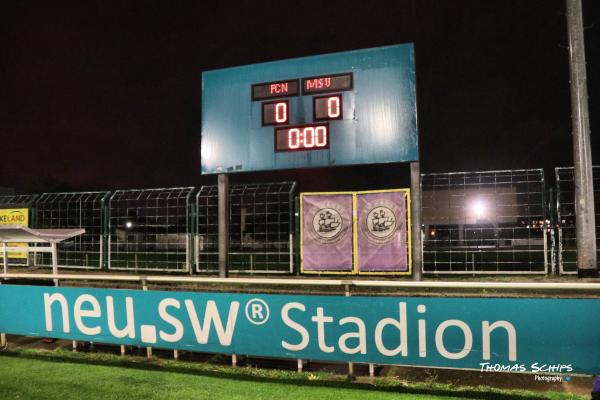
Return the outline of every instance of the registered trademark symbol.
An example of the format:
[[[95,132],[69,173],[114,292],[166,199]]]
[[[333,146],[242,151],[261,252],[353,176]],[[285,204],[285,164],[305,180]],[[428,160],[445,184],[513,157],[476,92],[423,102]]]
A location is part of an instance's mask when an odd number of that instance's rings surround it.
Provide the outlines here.
[[[261,325],[265,323],[269,318],[270,313],[269,308],[266,302],[261,299],[255,298],[248,301],[245,307],[245,314],[249,322],[256,325]]]

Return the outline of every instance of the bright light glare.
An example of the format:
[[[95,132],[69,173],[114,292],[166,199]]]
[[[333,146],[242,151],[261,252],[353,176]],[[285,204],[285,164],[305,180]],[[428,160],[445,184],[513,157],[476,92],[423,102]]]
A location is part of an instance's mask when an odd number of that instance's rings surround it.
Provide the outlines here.
[[[482,218],[486,211],[486,206],[484,202],[480,200],[476,200],[471,206],[473,212],[477,218]]]
[[[126,224],[126,228],[128,228],[128,229],[132,227],[133,225],[134,224],[130,221],[127,221]]]

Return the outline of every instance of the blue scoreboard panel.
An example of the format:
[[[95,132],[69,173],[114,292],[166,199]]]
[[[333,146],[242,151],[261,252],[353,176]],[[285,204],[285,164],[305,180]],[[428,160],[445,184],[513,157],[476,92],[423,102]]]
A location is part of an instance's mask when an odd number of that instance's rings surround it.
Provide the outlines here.
[[[201,158],[203,174],[315,167],[418,161],[418,143],[414,49],[412,43],[306,57],[210,71],[202,74],[202,127]]]

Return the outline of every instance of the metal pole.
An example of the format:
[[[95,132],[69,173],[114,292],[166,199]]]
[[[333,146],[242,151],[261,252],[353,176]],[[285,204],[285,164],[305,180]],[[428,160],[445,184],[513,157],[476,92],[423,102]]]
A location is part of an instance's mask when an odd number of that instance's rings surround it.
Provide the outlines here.
[[[52,271],[54,276],[58,275],[58,262],[57,247],[57,243],[55,242],[51,242],[51,246],[52,266]],[[56,278],[54,280],[54,284],[55,286],[59,286],[59,280],[60,279]]]
[[[351,362],[349,362],[348,365],[348,379],[353,380],[355,379],[354,370],[354,364]]]
[[[6,247],[7,249],[7,243],[5,242],[2,243],[3,247],[3,264],[4,274],[7,274],[8,270],[8,257]]]
[[[7,274],[8,271],[7,266],[8,262],[6,246],[7,248],[7,246],[6,242],[2,242],[3,252],[3,266],[4,274]],[[0,332],[0,348],[4,348],[7,344],[6,339],[6,335],[3,331],[1,334]],[[1,281],[0,284],[2,284]]]
[[[228,262],[229,240],[229,200],[228,195],[229,189],[228,178],[228,174],[218,174],[218,237],[219,259],[219,277],[225,278],[228,274]]]
[[[412,259],[413,279],[417,281],[422,281],[422,235],[421,231],[422,221],[421,185],[420,166],[420,161],[410,162],[411,188],[411,209],[412,231]]]
[[[147,291],[148,289],[147,280],[144,278],[142,278],[142,289],[143,291]],[[152,347],[146,347],[146,354],[147,358],[151,358],[152,356]],[[123,349],[122,352],[123,354]]]
[[[575,194],[576,231],[578,274],[579,278],[592,277],[598,277],[596,246],[593,182],[587,86],[582,8],[581,0],[566,0],[568,34],[569,42],[570,78],[572,118]]]

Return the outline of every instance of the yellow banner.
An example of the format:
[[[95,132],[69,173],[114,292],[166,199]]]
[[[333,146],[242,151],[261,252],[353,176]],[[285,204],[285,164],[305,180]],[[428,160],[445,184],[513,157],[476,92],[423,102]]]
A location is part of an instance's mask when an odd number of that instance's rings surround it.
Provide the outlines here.
[[[9,225],[28,226],[29,220],[28,216],[29,212],[28,208],[16,208],[14,209],[0,209],[0,225]],[[7,256],[10,259],[27,259],[27,252],[8,252]],[[8,246],[19,247],[27,247],[27,243],[8,243]],[[3,251],[0,250],[0,257],[3,257]]]

